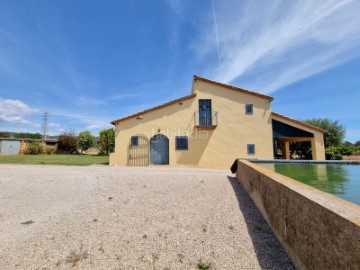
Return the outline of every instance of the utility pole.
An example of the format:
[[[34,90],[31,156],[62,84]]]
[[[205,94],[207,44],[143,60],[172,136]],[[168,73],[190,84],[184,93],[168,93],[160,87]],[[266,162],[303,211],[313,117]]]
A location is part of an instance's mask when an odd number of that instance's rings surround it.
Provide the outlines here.
[[[42,117],[42,127],[43,135],[43,139],[47,139],[48,133],[48,119],[49,113],[45,111]]]

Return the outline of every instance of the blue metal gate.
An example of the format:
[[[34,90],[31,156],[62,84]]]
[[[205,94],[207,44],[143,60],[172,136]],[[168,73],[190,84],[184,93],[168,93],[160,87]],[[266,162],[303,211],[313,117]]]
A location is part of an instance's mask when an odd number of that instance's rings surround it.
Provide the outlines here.
[[[164,165],[165,164],[169,164],[169,141],[167,137],[163,135],[156,135],[151,138],[150,143],[150,164],[160,164]]]

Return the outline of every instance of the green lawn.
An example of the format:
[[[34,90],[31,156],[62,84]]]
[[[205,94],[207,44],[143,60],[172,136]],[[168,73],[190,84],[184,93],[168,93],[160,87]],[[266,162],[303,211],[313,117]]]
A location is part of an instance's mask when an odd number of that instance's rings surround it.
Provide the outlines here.
[[[109,156],[87,155],[7,155],[0,155],[0,164],[45,164],[68,165],[80,165],[84,166],[94,164],[109,164]]]

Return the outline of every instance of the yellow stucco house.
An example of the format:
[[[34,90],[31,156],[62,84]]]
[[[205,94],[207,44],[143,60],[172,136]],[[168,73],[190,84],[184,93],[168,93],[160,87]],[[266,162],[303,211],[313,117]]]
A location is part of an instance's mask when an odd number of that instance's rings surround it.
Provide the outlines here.
[[[272,97],[214,81],[194,75],[191,94],[158,106],[111,122],[115,127],[115,152],[110,155],[110,165],[131,166],[165,165],[176,166],[192,166],[212,168],[228,168],[236,158],[263,159],[290,158],[289,146],[291,142],[308,141],[311,145],[313,160],[324,160],[325,156],[323,136],[326,131],[271,111],[271,105]]]

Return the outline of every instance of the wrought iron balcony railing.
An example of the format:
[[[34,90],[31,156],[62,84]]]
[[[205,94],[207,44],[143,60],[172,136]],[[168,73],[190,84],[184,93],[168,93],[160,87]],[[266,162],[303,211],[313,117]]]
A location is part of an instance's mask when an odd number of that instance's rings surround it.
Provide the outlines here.
[[[195,126],[200,129],[213,129],[217,127],[218,123],[218,112],[210,111],[197,111],[194,116],[195,118]]]

